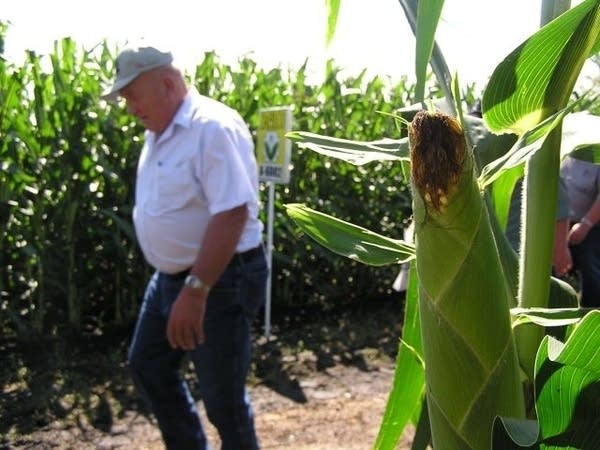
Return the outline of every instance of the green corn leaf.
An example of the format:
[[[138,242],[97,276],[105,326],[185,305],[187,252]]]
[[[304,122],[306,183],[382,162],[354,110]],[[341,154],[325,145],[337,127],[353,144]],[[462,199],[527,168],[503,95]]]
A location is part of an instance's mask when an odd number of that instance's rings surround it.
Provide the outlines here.
[[[429,160],[436,165],[444,156],[421,156],[437,147],[435,143],[422,146],[422,152],[412,150],[411,162],[413,170],[413,209],[415,221],[417,266],[420,285],[419,294],[422,338],[426,369],[427,399],[434,448],[483,450],[489,448],[493,422],[497,414],[520,418],[524,416],[524,403],[516,350],[512,334],[509,307],[511,300],[511,290],[505,279],[484,200],[476,181],[472,154],[467,149],[455,186],[449,187],[439,209],[427,198],[431,195],[425,191],[436,177],[444,178],[438,167],[423,166]],[[423,167],[423,173],[415,172],[415,167]]]
[[[579,308],[517,308],[511,308],[511,313],[514,317],[513,328],[526,323],[533,323],[545,327],[559,327],[578,323],[589,311],[589,309]]]
[[[520,165],[508,170],[504,171],[489,188],[492,201],[493,209],[503,232],[507,231],[512,204],[512,199],[515,194],[515,188],[518,182],[523,178],[524,172],[524,166]],[[513,224],[515,228],[520,231],[517,224]]]
[[[565,116],[572,110],[576,103],[572,103],[569,108],[565,108],[541,122],[531,129],[523,133],[514,145],[506,154],[485,166],[479,178],[479,184],[482,189],[486,187],[495,181],[507,171],[524,164],[541,148],[549,134],[559,125]]]
[[[467,131],[467,137],[472,145],[477,168],[477,173],[481,173],[483,168],[505,155],[514,145],[517,140],[517,136],[513,134],[495,134],[489,131],[484,122],[481,118],[471,115],[467,115],[461,118]],[[522,166],[518,166],[512,169],[505,169],[498,176],[492,185],[488,186],[495,212],[501,225],[502,229],[506,229],[510,207],[510,200],[517,181],[523,174],[523,170]]]
[[[285,204],[286,212],[304,232],[316,241],[333,252],[368,265],[377,266],[402,263],[414,259],[414,245],[402,241],[389,238],[312,209],[300,204]]]
[[[365,142],[344,139],[324,136],[308,132],[295,131],[286,134],[286,137],[300,146],[330,157],[340,159],[355,165],[363,165],[370,162],[385,160],[408,160],[408,141],[406,138],[397,140],[391,139],[384,139],[375,141]]]
[[[595,310],[587,313],[576,327],[565,343],[548,336],[544,338],[538,351],[535,364],[536,410],[539,426],[531,421],[525,423],[512,419],[502,418],[501,424],[497,420],[494,432],[494,449],[530,448],[543,450],[556,449],[600,449],[600,365],[600,311]],[[524,434],[527,429],[526,440]]]
[[[492,131],[499,132],[511,131],[520,136],[566,106],[584,63],[597,46],[600,30],[600,2],[596,0],[587,0],[549,23],[528,39],[503,60],[493,73],[483,97],[482,104],[484,119]],[[547,305],[551,260],[551,243],[553,239],[556,213],[556,201],[547,201],[558,197],[558,171],[560,159],[561,123],[548,134],[540,149],[526,161],[524,185],[524,214],[519,285],[519,302],[522,307],[542,307]],[[520,327],[516,332],[521,364],[529,377],[533,378],[533,359],[543,335],[538,328]]]
[[[547,347],[547,354],[548,358],[555,362],[573,367],[578,369],[585,370],[595,375],[600,375],[600,353],[598,350],[600,347],[600,311],[594,309],[588,311],[581,322],[576,328],[565,344],[552,339],[548,340]],[[543,356],[536,357],[536,376],[540,376],[540,371],[543,370]],[[600,382],[600,377],[596,379]]]
[[[505,229],[508,221],[511,197],[517,181],[523,177],[524,167],[517,159],[516,155],[504,154],[494,161],[490,161],[490,157],[496,155],[504,149],[510,148],[509,152],[524,152],[517,147],[526,144],[525,135],[520,138],[518,143],[510,145],[515,136],[507,134],[499,135],[490,134],[485,127],[479,127],[476,143],[476,157],[482,161],[489,161],[483,170],[480,180],[480,185],[491,187],[491,196],[494,209],[502,228]],[[563,120],[563,128],[561,146],[561,153],[562,157],[569,155],[575,158],[590,162],[600,163],[600,146],[594,145],[600,143],[600,117],[584,112],[568,113]],[[545,135],[530,144],[532,153],[538,150]],[[473,122],[466,121],[468,126],[473,129]],[[511,161],[516,164],[509,163],[502,167],[502,162]]]
[[[327,20],[326,43],[327,45],[330,44],[333,39],[337,25],[337,21],[339,13],[340,4],[340,0],[326,0],[327,14],[328,20]]]
[[[390,392],[382,421],[374,447],[378,450],[394,450],[406,426],[415,412],[420,409],[425,391],[425,380],[420,327],[418,299],[418,280],[416,274],[415,264],[411,262],[410,267],[408,285],[405,300],[405,312],[402,330],[402,339],[399,346],[392,388]]]
[[[482,100],[483,115],[488,127],[495,132],[513,132],[520,135],[566,105],[585,60],[593,53],[598,41],[600,16],[598,10],[600,6],[597,0],[587,0],[562,15],[542,28],[507,56],[497,67],[492,75]]]
[[[516,419],[504,417],[498,417],[495,422],[492,439],[493,441],[492,448],[495,450],[539,449],[537,442],[539,434],[539,426],[537,420],[527,419]]]
[[[496,243],[506,284],[511,291],[510,300],[511,311],[531,310],[529,309],[516,309],[518,289],[518,256],[516,252],[509,242],[507,237],[501,228],[498,220],[494,213],[488,213],[489,218]],[[555,277],[551,277],[548,304],[550,308],[576,308],[578,304],[577,294],[571,285]],[[492,210],[487,201],[488,211]],[[554,330],[546,330],[549,332]]]
[[[399,0],[409,24],[416,39],[416,65],[415,69],[418,87],[415,91],[415,99],[419,102],[425,101],[424,90],[427,73],[427,64],[431,65],[440,86],[444,93],[448,107],[454,112],[454,103],[451,85],[452,77],[444,57],[434,38],[443,5],[443,0]]]
[[[418,100],[424,99],[425,87],[425,83],[427,76],[427,70],[435,44],[435,34],[444,3],[444,0],[422,0],[418,2],[416,34],[416,40],[415,65],[417,82],[415,88],[415,95]]]
[[[421,411],[416,426],[412,444],[411,446],[411,450],[427,450],[431,448],[431,425],[426,401],[425,403],[423,401]]]

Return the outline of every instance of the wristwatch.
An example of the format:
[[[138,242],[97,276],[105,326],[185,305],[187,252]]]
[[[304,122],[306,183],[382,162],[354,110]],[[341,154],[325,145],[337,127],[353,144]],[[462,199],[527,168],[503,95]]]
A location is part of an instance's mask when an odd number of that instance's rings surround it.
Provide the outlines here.
[[[196,275],[190,274],[185,278],[184,282],[184,286],[190,287],[190,288],[198,290],[207,292],[210,290],[210,286],[199,279]]]

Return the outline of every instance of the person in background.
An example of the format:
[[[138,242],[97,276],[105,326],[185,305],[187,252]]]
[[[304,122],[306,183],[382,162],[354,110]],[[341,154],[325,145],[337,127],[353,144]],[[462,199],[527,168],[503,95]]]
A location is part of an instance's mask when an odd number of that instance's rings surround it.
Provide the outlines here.
[[[581,307],[600,307],[600,228],[597,224],[600,220],[600,166],[595,164],[583,161],[567,156],[561,166],[561,195],[559,201],[559,216],[557,221],[553,254],[553,265],[554,273],[559,277],[565,275],[573,269],[579,270],[581,285]]]
[[[262,244],[263,225],[259,219],[258,175],[253,141],[247,125],[236,111],[219,102],[201,95],[192,87],[187,86],[182,74],[173,64],[172,54],[152,47],[137,47],[123,50],[116,59],[116,77],[113,84],[102,96],[107,100],[124,99],[129,113],[136,117],[146,128],[137,170],[133,219],[137,238],[147,262],[156,270],[148,283],[129,351],[128,362],[136,388],[149,405],[156,418],[167,449],[210,449],[190,390],[180,370],[188,355],[194,365],[199,391],[209,419],[219,432],[223,450],[259,449],[251,407],[245,386],[251,355],[251,323],[265,299],[268,267]]]

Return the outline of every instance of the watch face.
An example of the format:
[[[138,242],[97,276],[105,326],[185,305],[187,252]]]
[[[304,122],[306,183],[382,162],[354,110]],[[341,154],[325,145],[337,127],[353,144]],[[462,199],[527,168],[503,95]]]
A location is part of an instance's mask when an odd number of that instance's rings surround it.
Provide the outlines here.
[[[194,275],[188,275],[184,281],[184,285],[196,289],[200,289],[202,290],[207,289],[208,286],[197,277]]]
[[[185,280],[184,283],[186,285],[192,287],[198,287],[199,283],[201,286],[201,284],[200,280],[196,277],[192,275],[188,275]]]

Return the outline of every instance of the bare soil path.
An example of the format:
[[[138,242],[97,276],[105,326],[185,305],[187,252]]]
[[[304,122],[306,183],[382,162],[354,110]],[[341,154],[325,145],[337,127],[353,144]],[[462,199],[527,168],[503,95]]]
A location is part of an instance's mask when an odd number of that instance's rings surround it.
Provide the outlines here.
[[[395,352],[400,334],[401,302],[397,298],[382,300],[361,311],[338,315],[331,315],[316,321],[299,314],[293,319],[286,317],[273,327],[274,334],[268,339],[257,335],[254,362],[249,388],[256,416],[256,425],[262,449],[323,450],[369,450],[374,444],[392,384]],[[9,420],[0,426],[0,449],[164,449],[159,433],[152,418],[138,402],[125,373],[122,361],[113,361],[112,374],[90,374],[100,366],[110,373],[111,362],[101,358],[96,364],[78,363],[70,358],[55,362],[55,374],[48,374],[39,364],[47,359],[41,355],[29,356],[20,349],[13,348],[13,355],[21,355],[21,359],[12,363],[21,364],[20,377],[3,375],[3,393],[0,402],[0,419],[3,415]],[[216,449],[220,446],[218,436],[206,419],[200,402],[200,409],[208,436]],[[403,437],[398,449],[409,449],[411,441],[410,430]],[[50,383],[45,389],[32,388],[33,383]],[[115,352],[108,358],[118,359],[121,352]],[[52,351],[65,353],[64,347]]]

